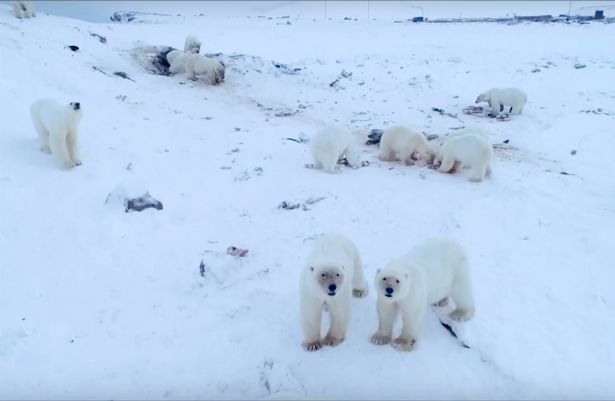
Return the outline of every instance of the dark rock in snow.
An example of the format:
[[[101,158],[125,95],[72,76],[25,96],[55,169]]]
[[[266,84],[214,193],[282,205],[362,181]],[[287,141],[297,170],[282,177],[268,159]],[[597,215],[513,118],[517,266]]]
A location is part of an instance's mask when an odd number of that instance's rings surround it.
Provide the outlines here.
[[[125,200],[125,212],[134,211],[141,211],[148,208],[154,208],[157,210],[163,210],[163,204],[158,200],[154,198],[147,191],[145,194],[139,197],[135,198],[129,198]]]
[[[366,145],[375,145],[380,143],[381,137],[383,134],[383,130],[381,129],[372,129],[369,135],[368,136],[368,141],[366,141]]]
[[[90,32],[90,36],[97,38],[101,44],[102,42],[104,45],[107,41],[106,37],[103,36],[95,33]]]
[[[69,46],[65,46],[69,49],[74,52],[78,51],[79,49],[79,47],[75,45],[67,45]]]

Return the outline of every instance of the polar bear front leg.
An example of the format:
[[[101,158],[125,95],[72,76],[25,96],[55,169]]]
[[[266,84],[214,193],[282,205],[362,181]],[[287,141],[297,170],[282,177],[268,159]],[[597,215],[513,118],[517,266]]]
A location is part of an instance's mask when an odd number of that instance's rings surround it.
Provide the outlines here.
[[[416,345],[423,325],[426,307],[426,305],[418,305],[414,306],[401,304],[400,308],[402,319],[402,328],[400,336],[395,339],[392,344],[396,350],[408,352],[413,350]]]
[[[69,169],[74,167],[74,163],[71,159],[67,147],[67,143],[66,139],[67,135],[66,132],[59,133],[57,132],[50,132],[50,147],[53,154],[59,162],[63,167]]]
[[[350,314],[350,299],[341,299],[334,303],[329,305],[328,306],[330,317],[330,327],[328,332],[322,342],[324,345],[331,346],[336,346],[344,341],[348,325]]]
[[[370,337],[370,342],[377,345],[383,345],[391,343],[394,322],[397,315],[398,306],[397,303],[390,303],[386,302],[379,297],[377,303],[377,307],[379,326],[377,331]]]
[[[302,324],[305,340],[302,344],[305,351],[314,351],[319,350],[323,346],[320,335],[321,327],[321,321],[322,305],[319,304],[317,300],[302,300],[301,306],[302,320]]]
[[[345,152],[345,155],[348,162],[351,167],[356,169],[357,168],[361,167],[361,164],[359,158],[358,152],[356,147],[354,144],[350,144],[352,145],[349,145]]]
[[[478,162],[480,163],[475,163],[472,167],[469,180],[473,182],[479,182],[483,181],[484,177],[486,176],[486,172],[488,165],[487,163],[483,162]]]
[[[445,155],[444,155],[440,166],[437,171],[444,173],[448,173],[455,165],[455,159],[449,155],[447,154]]]
[[[78,154],[78,133],[76,129],[74,130],[69,130],[66,140],[67,146],[68,151],[70,159],[76,167],[82,164]]]
[[[49,133],[45,127],[35,118],[33,118],[33,122],[38,135],[40,150],[45,153],[52,154],[49,142]]]

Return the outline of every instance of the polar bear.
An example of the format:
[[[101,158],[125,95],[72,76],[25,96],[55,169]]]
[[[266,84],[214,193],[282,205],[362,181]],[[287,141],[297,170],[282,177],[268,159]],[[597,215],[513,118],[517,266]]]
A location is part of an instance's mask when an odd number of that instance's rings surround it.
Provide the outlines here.
[[[306,351],[314,351],[320,349],[323,345],[335,346],[344,341],[349,320],[351,297],[365,297],[368,292],[368,285],[364,277],[361,259],[358,250],[351,240],[339,234],[330,233],[317,240],[307,258],[300,279],[301,313],[305,341],[301,344]],[[330,323],[328,334],[321,340],[321,317],[323,310],[329,311]]]
[[[13,1],[12,4],[15,16],[15,17],[20,19],[25,18],[32,18],[36,16],[36,13],[33,4],[31,0],[20,0],[16,1]]]
[[[414,165],[413,156],[416,156],[425,163],[429,163],[434,159],[435,153],[430,147],[426,138],[423,134],[402,126],[395,126],[384,130],[380,143],[379,159],[385,161],[400,160],[407,165]]]
[[[194,35],[188,35],[185,40],[184,51],[186,53],[190,53],[197,54],[200,52],[200,48],[202,44],[200,40]]]
[[[515,88],[507,88],[503,89],[493,88],[479,95],[474,103],[488,102],[491,108],[494,113],[504,112],[510,114],[521,114],[524,106],[527,100],[527,95],[522,90]]]
[[[354,168],[359,168],[361,164],[356,146],[356,142],[355,138],[351,132],[344,128],[338,127],[326,127],[315,134],[312,140],[311,148],[311,152],[314,162],[314,168],[322,168],[325,172],[332,173],[336,173],[341,171],[337,169],[337,163],[340,157],[345,156],[350,166]]]
[[[383,269],[379,269],[375,278],[375,285],[377,293],[378,330],[372,335],[370,341],[377,345],[392,343],[393,347],[401,351],[412,351],[417,345],[428,306],[438,303],[443,304],[450,300],[454,302],[455,308],[448,316],[455,321],[464,321],[473,318],[475,309],[466,254],[462,246],[456,240],[435,238],[416,246],[410,253],[392,260]],[[398,314],[401,314],[402,324],[400,336],[392,340],[394,323]]]
[[[491,175],[491,160],[493,156],[493,150],[491,145],[487,139],[479,132],[475,133],[469,133],[455,135],[446,140],[438,151],[434,163],[434,167],[440,163],[438,171],[445,173],[458,171],[465,165],[471,166],[470,181],[480,182],[487,176]]]
[[[81,107],[79,102],[72,102],[68,104],[62,104],[54,100],[48,99],[39,99],[32,104],[30,108],[31,118],[38,135],[41,151],[53,154],[61,165],[65,168],[71,168],[82,164],[78,154],[78,128],[82,115]]]
[[[223,82],[225,77],[225,65],[220,61],[213,58],[207,57],[197,54],[186,53],[184,56],[185,61],[184,64],[186,78],[193,80],[197,80],[199,75],[207,77],[207,82],[213,85]]]

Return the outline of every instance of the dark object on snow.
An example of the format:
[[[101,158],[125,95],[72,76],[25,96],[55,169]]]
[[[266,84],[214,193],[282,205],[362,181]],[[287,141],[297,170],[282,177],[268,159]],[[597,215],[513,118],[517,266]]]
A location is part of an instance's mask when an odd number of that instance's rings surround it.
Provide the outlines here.
[[[413,17],[412,20],[412,22],[423,22],[425,21],[424,17]]]
[[[107,41],[106,37],[103,36],[95,33],[91,33],[90,31],[90,36],[97,38],[101,43],[105,44]]]
[[[136,198],[126,199],[125,204],[125,212],[129,212],[130,210],[137,211],[141,211],[148,208],[154,208],[158,210],[163,210],[163,204],[159,201],[151,196],[148,191],[145,194],[140,197]]]
[[[603,20],[605,18],[604,15],[604,11],[602,10],[595,10],[594,18],[592,19],[597,20]]]
[[[121,71],[119,72],[114,72],[114,75],[118,76],[124,79],[127,79],[131,81],[136,82],[128,76],[125,72],[121,72]]]
[[[67,45],[69,46],[65,46],[69,49],[74,52],[78,51],[79,49],[79,47],[75,45]]]
[[[245,257],[249,251],[248,249],[245,249],[234,246],[229,246],[227,249],[227,254],[231,255],[232,256]]]
[[[372,129],[369,135],[368,136],[368,141],[366,141],[366,145],[375,145],[380,143],[381,138],[383,134],[383,130],[381,129]]]
[[[110,18],[111,21],[116,22],[122,22],[124,21],[129,22],[133,21],[136,17],[137,12],[131,11],[129,12],[114,12],[114,13]]]
[[[300,207],[300,204],[298,203],[288,203],[287,201],[283,201],[283,202],[279,204],[278,209],[291,210],[296,209]]]
[[[291,75],[295,75],[299,73],[298,72],[302,70],[302,68],[294,67],[296,68],[290,68],[286,65],[281,63],[272,62],[275,67],[280,70],[280,72]]]
[[[570,152],[571,155],[576,155],[577,151],[578,150],[572,149]]]
[[[297,139],[294,138],[289,137],[284,139],[289,140],[299,143],[303,143],[307,141],[305,139],[300,137],[301,138]]]
[[[581,63],[575,63],[574,68],[577,69],[581,69],[586,67],[586,65]]]
[[[536,73],[542,71],[538,68],[535,68],[531,70],[532,73]]]
[[[467,349],[471,349],[470,348],[463,340],[459,339],[459,338],[451,326],[444,322],[440,321],[441,325],[456,339],[458,340],[459,344],[463,347]]]
[[[440,108],[434,107],[432,107],[431,110],[440,114],[441,115],[445,115],[453,118],[458,119],[457,115],[451,113],[445,112],[445,110]]]
[[[486,109],[480,106],[469,106],[463,109],[463,113],[469,115],[473,115],[481,117],[495,118],[496,120],[503,121],[507,121],[511,119],[510,115],[507,113],[496,113],[490,109]]]
[[[169,71],[170,65],[167,59],[167,54],[172,51],[177,49],[171,47],[167,47],[162,50],[152,57],[151,60],[152,65],[157,69],[157,74],[166,76],[170,75]]]
[[[509,143],[509,139],[507,139],[503,141],[504,144],[508,144]]]
[[[205,266],[203,261],[201,260],[199,267],[200,275],[203,277],[205,277]]]

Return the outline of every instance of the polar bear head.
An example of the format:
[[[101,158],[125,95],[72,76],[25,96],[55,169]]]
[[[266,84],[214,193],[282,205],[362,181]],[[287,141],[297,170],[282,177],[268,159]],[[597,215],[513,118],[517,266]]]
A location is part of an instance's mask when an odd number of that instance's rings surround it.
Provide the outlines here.
[[[82,111],[80,102],[70,102],[66,107],[66,119],[70,126],[73,126],[80,121],[82,115]]]
[[[490,90],[479,95],[476,99],[475,103],[486,102],[490,102]]]
[[[384,300],[392,303],[404,298],[408,295],[410,288],[410,278],[408,273],[400,266],[397,263],[393,262],[382,269],[378,269],[374,282],[377,293],[379,297],[383,297]]]
[[[340,266],[333,264],[325,264],[327,265],[314,266],[310,266],[309,269],[319,290],[328,296],[332,297],[336,295],[345,284],[345,270],[344,266]]]

